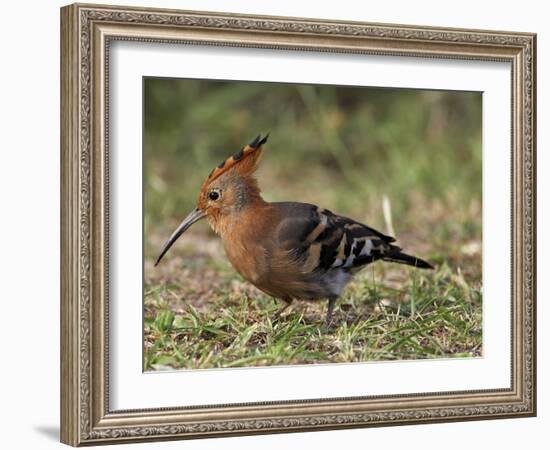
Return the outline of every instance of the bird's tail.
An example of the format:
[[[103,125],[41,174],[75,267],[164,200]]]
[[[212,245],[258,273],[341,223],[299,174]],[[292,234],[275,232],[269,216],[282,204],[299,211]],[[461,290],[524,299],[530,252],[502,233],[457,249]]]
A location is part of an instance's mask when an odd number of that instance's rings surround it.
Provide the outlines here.
[[[384,261],[392,262],[414,266],[418,268],[427,269],[435,269],[432,265],[425,261],[421,259],[404,253],[400,251],[397,251],[383,258]]]

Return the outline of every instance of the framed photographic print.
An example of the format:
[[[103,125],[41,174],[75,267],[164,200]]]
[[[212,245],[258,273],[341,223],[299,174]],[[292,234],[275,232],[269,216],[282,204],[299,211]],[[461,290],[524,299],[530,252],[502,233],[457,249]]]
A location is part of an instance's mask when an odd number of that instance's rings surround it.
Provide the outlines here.
[[[536,414],[535,287],[535,75],[536,36],[529,33],[453,29],[76,4],[61,8],[62,169],[61,440],[70,445],[98,444],[529,416]]]

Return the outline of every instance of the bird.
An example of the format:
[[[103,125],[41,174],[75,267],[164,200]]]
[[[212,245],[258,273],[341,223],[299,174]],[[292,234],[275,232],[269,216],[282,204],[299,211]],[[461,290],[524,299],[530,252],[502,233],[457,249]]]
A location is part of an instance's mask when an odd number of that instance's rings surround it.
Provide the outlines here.
[[[364,224],[312,204],[295,202],[268,202],[263,199],[255,174],[269,135],[259,135],[248,144],[222,162],[209,173],[200,189],[196,208],[188,214],[164,244],[155,263],[155,268],[178,238],[196,222],[206,217],[211,228],[221,239],[227,257],[234,268],[243,278],[268,295],[283,301],[285,305],[276,313],[277,318],[294,300],[329,301],[324,326],[328,329],[332,323],[333,310],[344,289],[358,271],[378,260],[408,265],[421,269],[434,269],[431,264],[417,257],[404,253],[400,247],[394,244],[396,239]]]

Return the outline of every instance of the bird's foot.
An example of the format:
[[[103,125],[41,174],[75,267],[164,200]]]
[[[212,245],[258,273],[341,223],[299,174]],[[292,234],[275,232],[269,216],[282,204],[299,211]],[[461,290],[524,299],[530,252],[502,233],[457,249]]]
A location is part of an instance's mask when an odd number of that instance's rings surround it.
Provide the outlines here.
[[[291,303],[287,303],[281,308],[272,316],[271,321],[275,323],[276,322],[278,322],[281,317],[282,313],[289,307]]]
[[[325,332],[330,331],[330,329],[332,325],[333,310],[336,302],[336,297],[330,297],[328,303],[328,307],[326,319],[322,329]]]
[[[330,332],[332,327],[333,323],[332,321],[325,321],[322,327],[321,328],[322,332],[326,332],[324,333]]]

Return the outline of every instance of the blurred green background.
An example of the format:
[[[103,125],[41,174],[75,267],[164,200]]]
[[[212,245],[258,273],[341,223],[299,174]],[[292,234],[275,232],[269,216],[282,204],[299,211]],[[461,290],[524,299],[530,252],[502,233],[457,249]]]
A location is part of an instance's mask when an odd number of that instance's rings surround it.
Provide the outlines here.
[[[273,201],[291,200],[314,203],[386,231],[382,211],[383,195],[390,201],[394,228],[398,238],[419,241],[433,258],[447,260],[453,256],[452,241],[460,245],[472,239],[481,240],[481,199],[482,177],[481,124],[481,93],[248,82],[149,78],[144,80],[144,223],[146,257],[154,257],[158,251],[158,239],[147,239],[160,232],[164,239],[188,212],[194,208],[202,181],[213,167],[261,133],[270,133],[258,177],[265,199]],[[198,227],[200,233],[209,233],[206,223]]]

